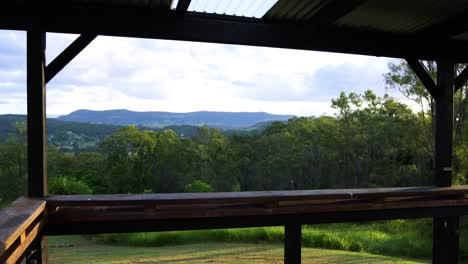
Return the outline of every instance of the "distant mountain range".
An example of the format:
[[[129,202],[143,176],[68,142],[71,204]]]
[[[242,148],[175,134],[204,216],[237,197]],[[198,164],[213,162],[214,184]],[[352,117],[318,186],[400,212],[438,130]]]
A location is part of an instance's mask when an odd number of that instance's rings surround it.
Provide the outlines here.
[[[81,122],[97,124],[124,125],[136,125],[154,128],[160,128],[170,126],[179,125],[200,126],[204,125],[224,129],[238,129],[252,127],[259,123],[275,121],[285,121],[294,117],[293,115],[276,115],[263,112],[218,112],[206,111],[183,113],[159,112],[138,112],[126,110],[108,110],[102,111],[82,110],[78,110],[66,115],[60,116],[56,119],[63,121]]]

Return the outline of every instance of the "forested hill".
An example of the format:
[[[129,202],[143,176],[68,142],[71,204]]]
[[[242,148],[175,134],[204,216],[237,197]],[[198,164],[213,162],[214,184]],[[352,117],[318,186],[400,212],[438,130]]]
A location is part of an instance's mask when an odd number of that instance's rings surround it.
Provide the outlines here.
[[[137,112],[126,110],[110,110],[102,111],[78,110],[66,115],[58,117],[58,120],[101,124],[124,125],[139,125],[149,127],[158,128],[175,125],[183,125],[200,126],[204,125],[224,129],[234,129],[251,127],[261,122],[272,121],[284,121],[294,117],[291,115],[276,115],[263,112],[214,112],[206,111],[183,113],[159,112]]]
[[[79,148],[83,151],[87,150],[94,149],[95,145],[117,130],[120,126],[112,125],[101,125],[85,123],[61,121],[54,118],[48,118],[46,123],[47,125],[47,137],[48,143],[59,147],[65,151]],[[22,132],[17,130],[26,130],[26,115],[0,115],[0,142],[3,142],[11,136]]]
[[[96,124],[90,123],[65,121],[54,118],[47,118],[47,136],[48,144],[58,147],[63,151],[68,152],[78,152],[95,150],[97,144],[123,126],[106,124]],[[17,135],[21,129],[26,130],[26,115],[19,115],[8,114],[4,115],[0,115],[0,143],[4,142],[11,136]],[[199,126],[185,125],[172,125],[159,128],[150,128],[139,125],[139,129],[147,129],[157,131],[169,129],[173,130],[178,136],[190,138],[197,134]],[[246,133],[263,130],[271,121],[260,123],[244,129],[238,129],[226,130],[226,133],[233,134]]]

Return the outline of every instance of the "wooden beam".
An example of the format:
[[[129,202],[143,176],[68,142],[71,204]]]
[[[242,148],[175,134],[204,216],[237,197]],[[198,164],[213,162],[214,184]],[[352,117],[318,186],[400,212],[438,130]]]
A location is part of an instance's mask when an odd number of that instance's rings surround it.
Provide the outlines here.
[[[41,19],[41,27],[48,32],[90,34],[130,37],[193,41],[216,43],[260,46],[282,48],[311,50],[391,57],[413,57],[426,60],[435,60],[441,58],[451,58],[461,62],[468,61],[468,55],[467,42],[460,40],[438,40],[414,35],[372,31],[363,29],[353,29],[338,27],[313,27],[299,23],[277,23],[260,20],[210,14],[191,13],[181,17],[177,11],[166,11],[138,8],[97,7],[83,8],[75,7],[64,2],[53,8],[46,8]],[[5,17],[0,15],[0,28],[9,27],[15,22],[15,29],[27,29],[29,20],[22,10],[6,9],[4,13],[10,13]]]
[[[46,195],[47,191],[47,174],[46,151],[46,103],[44,70],[45,68],[45,32],[38,29],[31,29],[27,31],[27,105],[28,163],[28,196],[33,197],[42,197]]]
[[[453,106],[455,64],[451,61],[437,61],[437,82],[439,89],[439,95],[435,98],[436,104],[435,137],[435,150],[436,154],[435,161],[435,185],[443,187],[451,186],[452,182],[453,156],[453,121],[454,117]],[[433,253],[432,260],[434,264],[451,263],[455,264],[458,262],[459,240],[459,217],[435,217],[433,221]]]
[[[434,99],[438,96],[438,91],[439,89],[437,85],[427,71],[424,66],[419,60],[411,58],[407,58],[406,60],[408,64],[413,71],[417,76],[425,87],[429,92]]]
[[[415,197],[433,198],[449,196],[462,196],[468,193],[468,186],[454,186],[447,188],[431,186],[409,187],[387,188],[355,189],[335,189],[313,190],[291,191],[267,191],[245,192],[191,193],[144,194],[121,194],[99,195],[66,195],[50,196],[46,198],[48,206],[53,207],[62,207],[67,206],[71,207],[106,206],[136,206],[157,204],[162,205],[191,205],[198,204],[223,205],[229,203],[233,204],[246,203],[266,203],[275,204],[285,202],[316,201],[333,200],[372,199]]]
[[[188,9],[190,5],[191,1],[192,0],[179,0],[177,4],[176,11],[183,13],[187,12]]]
[[[142,232],[163,231],[188,230],[269,226],[283,226],[291,224],[315,224],[370,221],[400,219],[457,216],[468,215],[468,206],[454,200],[448,200],[435,206],[421,207],[413,206],[409,208],[398,208],[394,209],[382,207],[378,210],[364,210],[360,207],[349,211],[338,212],[334,211],[306,213],[298,209],[287,214],[274,214],[254,215],[250,214],[236,215],[210,216],[208,212],[204,218],[195,217],[163,219],[165,218],[144,217],[151,213],[142,211],[136,214],[132,221],[130,218],[119,219],[123,212],[115,212],[113,217],[109,218],[109,213],[89,208],[61,209],[56,213],[49,215],[45,233],[47,235],[95,234],[110,233]],[[361,206],[368,206],[367,203]]]
[[[69,63],[85,48],[98,36],[94,34],[82,34],[75,40],[60,54],[50,63],[46,66],[45,71],[45,78],[46,84],[57,74]]]
[[[314,25],[328,25],[332,24],[338,20],[342,17],[348,14],[353,10],[357,8],[367,0],[348,0],[344,1],[340,0],[333,0],[329,1],[322,7],[319,10],[315,15],[308,20],[309,24]]]
[[[301,241],[302,237],[301,230],[301,224],[290,224],[285,226],[284,231],[284,264],[301,264]]]
[[[27,117],[28,151],[28,189],[27,194],[31,197],[44,197],[47,193],[47,173],[46,150],[46,102],[45,61],[45,55],[46,37],[45,33],[42,29],[35,27],[30,27],[27,32]],[[45,252],[41,246],[42,235],[38,235],[35,239],[40,242],[32,244],[29,248],[30,252],[35,252],[34,256],[34,263],[40,264],[47,262]]]
[[[461,87],[465,85],[468,80],[468,66],[463,69],[463,71],[455,78],[454,85],[454,89],[456,93]]]
[[[273,192],[221,193],[124,195],[104,195],[94,196],[82,195],[49,197],[47,203],[49,212],[47,234],[62,234],[155,231],[184,230],[214,228],[267,226],[297,224],[306,224],[390,219],[464,215],[468,213],[468,199],[463,198],[468,194],[467,186],[434,189],[425,189],[420,187],[395,189],[391,191],[358,189],[345,191],[327,190],[306,191],[302,195],[296,191]]]

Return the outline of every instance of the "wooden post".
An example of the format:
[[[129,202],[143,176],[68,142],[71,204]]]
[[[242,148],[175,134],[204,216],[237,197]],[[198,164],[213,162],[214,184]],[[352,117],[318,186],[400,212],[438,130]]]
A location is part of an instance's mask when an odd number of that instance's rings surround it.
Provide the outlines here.
[[[28,196],[33,197],[44,197],[47,193],[47,175],[46,152],[46,139],[45,82],[45,33],[37,28],[31,28],[27,33],[27,117],[28,139]],[[46,241],[39,237],[31,247],[30,254],[27,255],[27,263],[34,263],[39,264],[47,262],[46,245]]]
[[[285,226],[285,230],[284,251],[284,264],[301,264],[301,224],[290,224]]]
[[[437,82],[438,90],[435,98],[436,104],[435,133],[435,150],[436,154],[435,161],[435,185],[443,187],[452,186],[452,156],[453,134],[453,105],[454,83],[455,74],[454,63],[450,61],[437,61]],[[459,238],[459,217],[435,217],[433,221],[433,263],[442,264],[450,264],[458,262]]]

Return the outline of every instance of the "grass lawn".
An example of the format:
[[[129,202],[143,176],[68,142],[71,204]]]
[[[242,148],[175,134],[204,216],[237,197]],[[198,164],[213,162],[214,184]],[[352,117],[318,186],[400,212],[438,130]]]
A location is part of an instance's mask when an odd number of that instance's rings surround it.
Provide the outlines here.
[[[49,237],[49,260],[50,264],[75,263],[113,263],[117,264],[138,263],[210,263],[237,263],[241,264],[254,263],[283,263],[283,248],[281,244],[269,243],[242,243],[212,242],[177,245],[169,245],[156,247],[124,246],[107,245],[95,243],[80,236]],[[422,261],[411,261],[393,257],[389,257],[364,253],[307,248],[303,248],[302,253],[303,259],[302,263],[377,263],[381,264],[394,263],[427,263]]]

